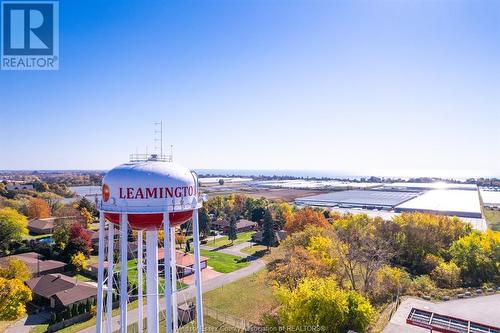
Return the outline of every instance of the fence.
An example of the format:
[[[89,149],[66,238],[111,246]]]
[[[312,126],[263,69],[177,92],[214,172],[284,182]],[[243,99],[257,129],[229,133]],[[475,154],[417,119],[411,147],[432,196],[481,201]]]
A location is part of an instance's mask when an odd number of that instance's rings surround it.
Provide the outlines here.
[[[212,308],[204,306],[204,315],[212,318],[222,323],[226,324],[244,332],[255,332],[260,326],[256,324],[228,314]],[[138,328],[138,322],[128,325],[128,333],[139,333]],[[164,325],[165,315],[165,311],[161,311],[159,316],[160,324]],[[144,319],[143,326],[144,330],[148,329],[147,328],[147,321],[148,320]],[[197,318],[192,318],[193,321]]]
[[[79,315],[78,315],[71,318],[55,324],[51,325],[47,328],[47,332],[54,332],[62,329],[68,326],[81,322],[89,320],[93,317],[90,313],[84,313]]]

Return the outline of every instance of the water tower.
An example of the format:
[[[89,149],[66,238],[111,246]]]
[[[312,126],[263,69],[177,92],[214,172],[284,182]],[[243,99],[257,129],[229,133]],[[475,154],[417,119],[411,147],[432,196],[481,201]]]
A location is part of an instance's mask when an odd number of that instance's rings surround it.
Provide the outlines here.
[[[159,302],[158,279],[159,275],[158,254],[158,231],[164,229],[164,258],[166,325],[166,333],[177,331],[177,309],[175,235],[175,228],[192,218],[195,264],[196,311],[197,329],[199,333],[203,332],[203,324],[198,211],[203,203],[199,192],[197,175],[186,168],[174,163],[171,156],[155,155],[131,155],[130,162],[121,165],[108,172],[103,179],[102,192],[102,201],[97,205],[100,213],[97,312],[96,333],[103,333],[103,314],[106,309],[106,333],[112,333],[112,294],[114,266],[113,262],[114,244],[114,224],[119,226],[120,288],[120,332],[127,332],[127,305],[129,296],[127,287],[128,257],[128,235],[129,227],[137,232],[137,252],[139,333],[143,331],[143,252],[143,235],[145,231],[146,257],[146,293],[147,333],[159,333]],[[106,308],[104,306],[104,264],[107,255],[107,287]],[[109,221],[107,251],[105,251],[105,220]]]

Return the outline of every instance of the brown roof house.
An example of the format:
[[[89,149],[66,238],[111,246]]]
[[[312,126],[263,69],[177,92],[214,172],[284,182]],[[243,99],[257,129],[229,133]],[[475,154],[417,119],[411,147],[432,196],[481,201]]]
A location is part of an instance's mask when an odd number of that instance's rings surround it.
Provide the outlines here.
[[[33,252],[27,252],[29,253],[24,253],[0,258],[0,266],[8,264],[8,261],[12,259],[16,259],[21,261],[25,263],[31,272],[33,277],[41,276],[47,274],[56,273],[60,273],[64,271],[66,266],[64,262],[53,260],[43,260],[43,256],[37,253]]]
[[[53,233],[54,226],[57,221],[66,219],[70,219],[72,217],[47,217],[49,218],[34,219],[29,221],[28,224],[28,229],[31,234],[42,235],[49,234]]]
[[[29,232],[33,234],[40,235],[51,234],[53,231],[56,218],[50,217],[48,218],[36,219],[28,221],[28,228]]]
[[[176,261],[177,277],[180,278],[190,275],[194,273],[194,266],[195,258],[193,254],[189,253],[185,253],[180,251],[176,251]],[[208,257],[200,256],[200,266],[201,270],[205,269],[207,266]],[[164,263],[164,249],[159,247],[158,252],[158,258],[159,262]]]
[[[279,230],[281,231],[275,231],[274,245],[277,245],[286,238],[287,234],[286,233],[284,230]],[[252,235],[252,241],[258,243],[262,243],[263,239],[263,230],[259,230],[259,231]]]
[[[240,219],[236,221],[236,229],[237,233],[249,231],[254,230],[257,228],[258,224],[255,222],[244,219]],[[223,231],[224,233],[228,233],[229,232],[229,228],[230,222],[227,220],[219,220],[211,222],[211,225],[216,229]]]
[[[88,300],[93,301],[97,294],[97,287],[84,282],[78,282],[74,279],[68,276],[61,274],[49,274],[31,279],[26,282],[26,283],[33,293],[33,300],[42,306],[49,306],[55,309],[61,309],[74,305],[72,304],[86,303]]]

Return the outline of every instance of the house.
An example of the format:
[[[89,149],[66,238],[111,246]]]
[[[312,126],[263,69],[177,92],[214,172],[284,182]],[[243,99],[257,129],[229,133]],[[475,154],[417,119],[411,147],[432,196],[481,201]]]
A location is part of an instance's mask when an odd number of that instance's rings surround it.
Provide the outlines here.
[[[9,191],[26,190],[32,190],[34,189],[33,185],[29,184],[21,184],[13,183],[15,184],[7,185],[6,184],[6,189]]]
[[[249,231],[254,230],[257,228],[258,224],[255,222],[244,219],[240,219],[236,221],[236,231],[237,233]],[[229,232],[229,228],[230,222],[227,220],[216,220],[218,221],[213,221],[211,224],[213,228],[225,232],[223,233],[227,233]]]
[[[31,290],[33,295],[33,301],[42,306],[48,306],[51,308],[58,310],[71,306],[74,304],[85,303],[89,300],[92,301],[96,298],[97,292],[97,287],[83,282],[79,282],[68,276],[61,274],[49,274],[30,279],[26,283]]]
[[[61,220],[74,218],[72,217],[50,217],[48,218],[34,219],[29,221],[28,223],[28,227],[29,231],[31,234],[42,235],[49,234],[53,233],[53,230],[56,223]]]
[[[41,218],[43,219],[38,219],[30,220],[28,223],[28,229],[31,234],[41,235],[50,234],[53,232],[54,227],[54,223],[56,219],[57,218]]]
[[[194,273],[194,268],[195,258],[193,254],[180,251],[176,251],[176,259],[177,277],[180,278],[190,275]],[[207,265],[208,258],[206,257],[200,256],[200,266],[201,270],[206,269]],[[164,263],[164,249],[159,247],[158,252],[158,260],[160,263]]]
[[[7,265],[11,259],[16,259],[21,261],[25,263],[32,274],[35,277],[53,273],[60,273],[64,271],[66,266],[64,262],[53,260],[43,260],[41,255],[37,253],[33,252],[18,254],[0,258],[0,266]]]
[[[275,244],[272,245],[277,245],[286,238],[286,232],[283,230],[279,230],[281,231],[275,231]],[[258,243],[262,243],[263,234],[263,230],[259,230],[254,234],[252,236],[252,241]]]
[[[185,253],[181,251],[176,251],[176,263],[178,279],[194,273],[194,261],[195,263],[194,255],[190,253]],[[93,263],[88,265],[87,269],[92,275],[97,276],[98,272],[98,263]],[[158,248],[158,260],[159,264],[164,264],[164,252],[163,248]],[[200,256],[201,270],[206,269],[207,265],[208,258]],[[107,270],[108,266],[108,262],[104,260],[104,270]],[[146,264],[144,260],[144,265]]]

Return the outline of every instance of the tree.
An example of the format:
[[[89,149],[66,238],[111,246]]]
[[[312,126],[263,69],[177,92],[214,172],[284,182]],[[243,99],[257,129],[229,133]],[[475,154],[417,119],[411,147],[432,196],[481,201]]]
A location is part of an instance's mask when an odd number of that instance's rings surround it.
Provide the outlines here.
[[[55,221],[54,225],[53,234],[52,236],[56,246],[57,247],[61,250],[64,250],[69,241],[71,228],[73,224],[74,223],[66,219],[60,219]]]
[[[31,198],[28,204],[28,216],[32,219],[37,219],[46,218],[50,216],[50,207],[48,203],[44,200],[40,198]]]
[[[25,263],[17,259],[10,259],[7,265],[0,268],[0,277],[7,279],[18,279],[24,282],[31,278],[31,272]]]
[[[387,265],[381,268],[376,274],[373,286],[370,291],[370,297],[372,301],[380,304],[392,299],[397,296],[405,294],[411,283],[410,275],[404,270],[398,267],[391,267]]]
[[[80,215],[81,215],[84,222],[85,226],[87,226],[93,222],[93,217],[91,213],[90,213],[85,207],[80,210]]]
[[[0,320],[14,320],[23,316],[26,312],[26,303],[32,300],[31,290],[19,279],[6,279],[0,276]]]
[[[77,223],[73,223],[70,230],[70,235],[67,246],[65,248],[65,253],[68,258],[77,253],[80,252],[86,257],[90,255],[92,248],[92,243],[89,235],[86,229],[83,228],[81,224]]]
[[[485,282],[496,282],[500,280],[500,232],[496,232],[489,230],[486,232],[481,232],[475,231],[461,238],[453,243],[450,249],[452,260],[460,268],[462,278],[466,284],[473,285],[478,285]]]
[[[267,251],[269,251],[271,246],[274,245],[275,241],[274,220],[270,209],[268,208],[265,213],[264,218],[263,232],[262,237],[262,241],[263,245],[267,246]]]
[[[360,332],[364,332],[375,315],[375,311],[367,299],[354,291],[347,291],[339,288],[334,278],[308,278],[299,284],[297,288],[293,290],[286,288],[279,288],[277,292],[278,300],[281,304],[279,315],[281,325],[296,330],[301,327],[307,327],[319,329],[333,333],[340,332],[344,332],[350,329]]]
[[[77,207],[77,209],[81,211],[84,209],[92,215],[96,215],[96,211],[95,204],[93,203],[85,197],[81,197],[83,198],[78,202]]]
[[[320,211],[308,207],[299,210],[295,213],[291,219],[287,220],[284,227],[288,234],[304,230],[306,226],[310,225],[325,228],[330,226],[328,222]]]
[[[430,277],[436,284],[440,288],[455,288],[459,287],[460,283],[460,269],[455,263],[451,262],[450,263],[442,262],[431,272]]]
[[[87,261],[85,256],[82,252],[78,252],[72,256],[70,261],[73,266],[74,266],[77,273],[80,273],[80,271],[87,268]]]
[[[409,268],[412,272],[419,273],[427,273],[425,265],[425,259],[428,254],[443,256],[452,243],[470,232],[470,226],[456,217],[452,218],[445,216],[423,213],[404,213],[394,217],[393,221],[400,227],[400,231],[396,234],[398,255],[396,258],[398,263]]]
[[[210,218],[207,211],[206,207],[202,207],[198,210],[199,218],[199,231],[202,236],[202,238],[207,238],[210,234]]]
[[[233,216],[231,216],[229,224],[228,237],[228,238],[231,242],[231,245],[233,245],[235,240],[237,239],[236,219],[234,216]]]
[[[301,247],[291,247],[293,248],[287,249],[283,257],[278,259],[272,260],[267,266],[269,279],[275,283],[278,287],[287,288],[290,290],[294,290],[301,282],[307,278],[328,277],[334,275],[334,267],[327,264],[308,251]]]
[[[19,213],[15,210],[11,208],[2,208],[0,211],[0,252],[4,254],[8,251],[9,247],[12,242],[20,241],[24,235],[28,235],[27,222],[27,218],[23,215]]]
[[[286,203],[283,203],[277,204],[275,208],[274,207],[275,213],[275,224],[278,228],[280,230],[284,229],[284,227],[287,221],[291,220],[293,217],[293,210],[291,205],[285,202]]]
[[[340,240],[337,244],[337,255],[344,268],[345,273],[349,279],[352,289],[360,291],[365,294],[368,293],[376,273],[379,269],[389,262],[394,255],[394,250],[390,238],[383,232],[387,229],[386,222],[380,218],[370,218],[365,214],[349,215],[349,213],[335,223],[335,229]]]

